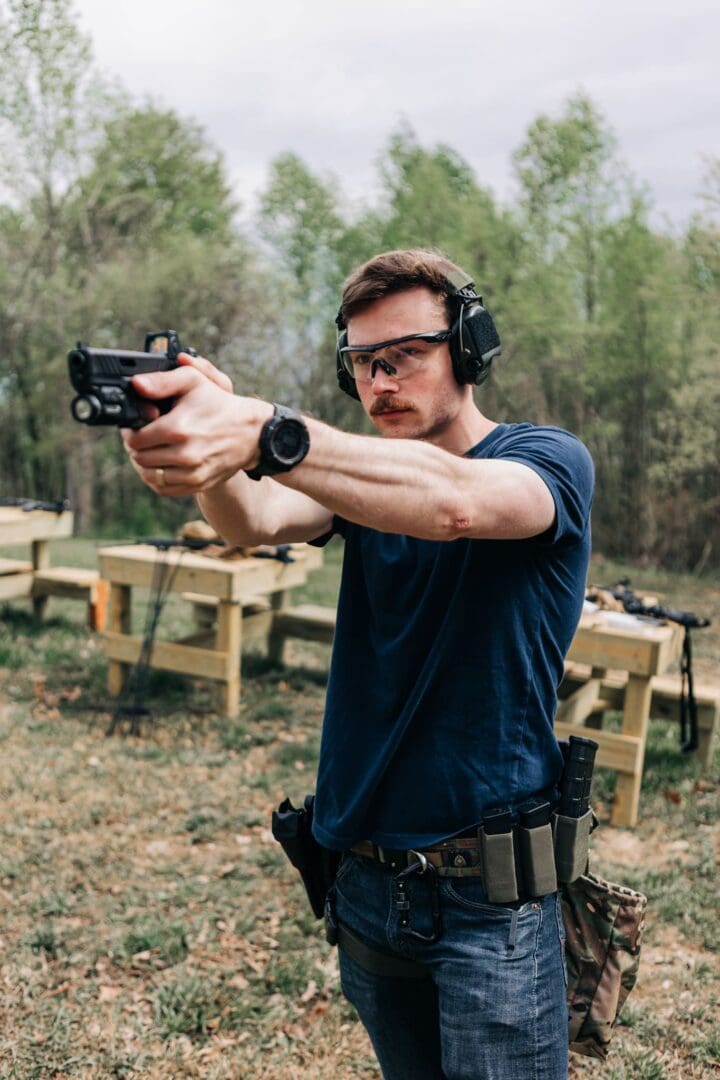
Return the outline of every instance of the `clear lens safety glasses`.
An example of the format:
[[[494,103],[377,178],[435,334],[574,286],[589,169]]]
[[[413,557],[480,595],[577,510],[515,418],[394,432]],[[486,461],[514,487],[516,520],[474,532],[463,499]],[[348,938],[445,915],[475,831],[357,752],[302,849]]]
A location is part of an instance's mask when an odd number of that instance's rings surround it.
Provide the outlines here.
[[[378,368],[397,380],[401,380],[417,372],[423,367],[438,345],[448,340],[452,332],[447,330],[413,334],[369,345],[345,346],[339,350],[344,368],[352,378],[359,382],[372,382]],[[382,357],[376,356],[381,350],[386,354]]]

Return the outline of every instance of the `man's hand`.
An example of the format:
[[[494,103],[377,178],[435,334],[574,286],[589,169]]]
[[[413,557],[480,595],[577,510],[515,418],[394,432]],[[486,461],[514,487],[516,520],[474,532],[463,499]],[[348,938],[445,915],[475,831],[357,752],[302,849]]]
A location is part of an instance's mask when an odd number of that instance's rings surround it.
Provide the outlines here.
[[[181,353],[178,358],[180,366],[174,371],[153,373],[134,377],[132,386],[148,402],[145,414],[148,424],[136,432],[125,428],[121,434],[134,468],[143,481],[157,493],[172,496],[192,495],[208,491],[227,480],[240,470],[252,467],[258,460],[258,440],[263,423],[272,415],[272,406],[264,402],[234,395],[231,380],[206,359]],[[161,415],[153,400],[174,399],[170,412]]]

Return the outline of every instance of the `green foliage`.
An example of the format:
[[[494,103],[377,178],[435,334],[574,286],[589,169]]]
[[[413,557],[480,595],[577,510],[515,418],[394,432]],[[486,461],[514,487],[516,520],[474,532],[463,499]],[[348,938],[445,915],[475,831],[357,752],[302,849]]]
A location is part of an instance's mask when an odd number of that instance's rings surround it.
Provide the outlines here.
[[[159,989],[154,1001],[156,1022],[160,1034],[164,1039],[177,1035],[185,1035],[195,1038],[206,1036],[209,1030],[208,1023],[213,1019],[215,1012],[215,1001],[206,979],[195,976],[186,976]]]
[[[50,924],[41,924],[35,930],[27,939],[27,943],[33,952],[42,954],[51,959],[55,959],[58,954],[58,950],[60,946],[54,927]]]
[[[0,0],[0,178],[9,196],[0,205],[0,466],[6,494],[72,499],[79,528],[135,536],[171,532],[196,512],[191,500],[161,500],[139,484],[114,430],[88,430],[70,420],[65,354],[78,337],[100,346],[139,347],[147,330],[169,325],[231,375],[236,390],[294,404],[348,430],[370,431],[364,412],[336,387],[334,318],[343,279],[352,268],[381,249],[418,245],[442,250],[472,274],[501,328],[503,355],[477,401],[492,418],[557,423],[583,436],[596,461],[595,545],[609,554],[700,569],[717,562],[720,545],[720,302],[720,160],[709,158],[702,205],[682,236],[653,225],[648,195],[626,171],[609,125],[587,93],[574,93],[555,115],[537,115],[513,156],[518,197],[503,207],[465,159],[448,144],[425,147],[406,123],[390,136],[378,162],[377,195],[351,208],[335,177],[319,175],[293,151],[274,159],[248,234],[241,232],[222,159],[198,125],[157,104],[132,102],[122,89],[108,87],[93,64],[91,44],[77,27],[69,0]]]
[[[332,324],[338,305],[338,296],[343,274],[343,253],[347,228],[344,222],[337,186],[332,179],[325,180],[313,174],[296,154],[286,152],[272,162],[267,185],[261,197],[258,223],[261,236],[271,254],[273,286],[283,302],[278,306],[273,351],[275,386],[291,401],[335,423],[353,416],[354,410],[337,396],[334,368],[330,362],[334,346]]]
[[[103,135],[92,157],[90,168],[79,180],[73,193],[70,215],[77,230],[76,242],[82,255],[95,252],[103,246],[117,246],[128,240],[136,251],[139,246],[144,256],[158,244],[175,236],[199,236],[217,243],[232,243],[232,220],[235,209],[219,155],[208,144],[200,128],[192,122],[182,120],[171,111],[149,106],[122,111],[104,126]]]
[[[404,127],[391,137],[380,164],[384,207],[376,221],[377,240],[380,248],[428,247],[444,251],[476,277],[482,288],[487,277],[493,286],[497,281],[496,258],[501,258],[511,238],[503,233],[503,222],[490,192],[480,187],[470,166],[450,147],[442,144],[429,151],[421,147],[411,129]]]
[[[296,154],[286,152],[272,162],[267,186],[261,198],[260,221],[263,234],[281,261],[279,271],[286,274],[298,299],[312,308],[323,308],[334,303],[337,289],[337,245],[344,229],[334,185],[315,177]]]
[[[131,960],[139,953],[149,952],[164,966],[170,966],[178,963],[187,957],[188,944],[184,928],[181,924],[151,919],[141,921],[130,930],[122,941],[121,952],[126,959]]]
[[[7,0],[5,12],[0,7],[0,53],[3,57],[0,73],[0,174],[15,191],[38,198],[52,211],[57,208],[63,182],[71,175],[85,147],[85,140],[107,105],[104,81],[90,68],[91,44],[75,25],[70,0]]]

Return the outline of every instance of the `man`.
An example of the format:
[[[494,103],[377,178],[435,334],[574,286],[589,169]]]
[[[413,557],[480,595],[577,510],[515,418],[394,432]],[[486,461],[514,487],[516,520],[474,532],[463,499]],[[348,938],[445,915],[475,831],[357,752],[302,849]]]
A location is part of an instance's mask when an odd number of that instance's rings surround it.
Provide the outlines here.
[[[320,758],[314,827],[319,842],[344,853],[334,889],[343,988],[369,1031],[385,1077],[393,1079],[560,1080],[568,1072],[562,917],[554,884],[544,896],[530,894],[517,856],[492,866],[523,806],[546,806],[556,795],[563,759],[552,729],[557,685],[581,610],[590,545],[591,461],[581,443],[560,429],[496,423],[483,415],[473,401],[472,384],[483,381],[499,343],[489,316],[464,272],[441,255],[420,250],[380,254],[351,275],[343,290],[337,358],[339,386],[357,398],[384,439],[344,433],[251,398],[233,395],[228,381],[207,360],[185,357],[180,370],[135,378],[137,391],[150,399],[175,398],[173,410],[124,438],[135,467],[147,484],[165,495],[196,494],[204,515],[230,543],[325,542],[334,531],[345,539],[345,556]]]

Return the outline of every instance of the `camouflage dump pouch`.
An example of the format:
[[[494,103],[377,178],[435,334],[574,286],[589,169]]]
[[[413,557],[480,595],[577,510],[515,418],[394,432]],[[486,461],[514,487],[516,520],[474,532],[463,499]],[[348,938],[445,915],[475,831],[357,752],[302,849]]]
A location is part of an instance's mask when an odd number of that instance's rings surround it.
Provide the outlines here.
[[[570,1049],[578,1053],[604,1060],[607,1055],[612,1033],[620,1011],[637,978],[647,897],[624,886],[613,884],[587,873],[571,883],[560,885],[566,939],[567,993]]]

